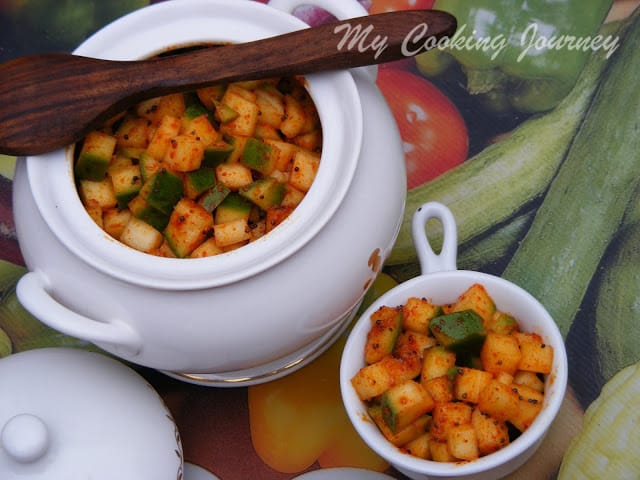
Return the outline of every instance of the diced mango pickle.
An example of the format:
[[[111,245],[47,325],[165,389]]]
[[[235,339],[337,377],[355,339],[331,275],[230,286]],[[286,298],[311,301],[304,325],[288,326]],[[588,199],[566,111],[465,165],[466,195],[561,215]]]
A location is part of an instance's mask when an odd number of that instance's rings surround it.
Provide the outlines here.
[[[114,116],[79,142],[74,171],[79,195],[88,214],[105,232],[129,246],[145,253],[164,257],[199,258],[225,253],[257,240],[281,225],[304,199],[315,178],[321,156],[322,131],[315,106],[300,77],[283,77],[217,84],[192,91],[143,100],[133,107]]]
[[[517,318],[500,310],[482,284],[474,284],[451,303],[435,304],[428,299],[428,292],[422,297],[410,297],[403,305],[384,305],[373,311],[363,354],[363,365],[350,380],[356,394],[365,403],[367,411],[386,439],[405,453],[421,458],[442,462],[470,461],[502,449],[530,427],[542,409],[545,396],[545,382],[542,376],[550,373],[553,360],[553,347],[544,344],[539,334],[520,331]],[[429,420],[424,430],[417,432],[413,429],[414,422],[426,416]]]

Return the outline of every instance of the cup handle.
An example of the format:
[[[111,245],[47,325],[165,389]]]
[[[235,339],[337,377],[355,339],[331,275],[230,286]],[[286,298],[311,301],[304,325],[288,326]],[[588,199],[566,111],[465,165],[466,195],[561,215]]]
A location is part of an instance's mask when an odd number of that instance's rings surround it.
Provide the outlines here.
[[[438,202],[428,202],[419,207],[415,212],[412,219],[412,237],[420,265],[422,274],[435,273],[435,272],[456,270],[457,254],[457,226],[452,213],[448,207]],[[443,241],[442,248],[439,254],[435,253],[430,244],[428,238],[425,228],[426,223],[430,219],[436,219],[441,222],[443,230]]]
[[[20,278],[16,286],[16,294],[20,302],[26,310],[52,328],[68,335],[95,343],[102,343],[111,344],[124,350],[128,355],[137,355],[143,346],[138,334],[130,325],[118,320],[107,322],[97,321],[72,311],[54,299],[49,292],[50,286],[47,277],[40,271],[27,272]]]
[[[356,0],[269,0],[268,5],[284,12],[292,14],[297,7],[304,6],[313,6],[321,8],[325,10],[340,20],[362,17],[368,15],[367,9]],[[351,72],[358,73],[362,73],[364,77],[375,83],[378,72],[378,65],[367,66],[352,68]]]

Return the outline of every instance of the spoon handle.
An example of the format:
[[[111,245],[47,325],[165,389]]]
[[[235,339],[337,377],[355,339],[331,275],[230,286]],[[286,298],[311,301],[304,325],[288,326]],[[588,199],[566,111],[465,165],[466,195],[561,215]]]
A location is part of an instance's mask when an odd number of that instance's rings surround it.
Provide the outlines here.
[[[110,61],[65,54],[31,55],[0,64],[0,152],[12,155],[30,155],[44,153],[73,143],[112,116],[141,100],[157,96],[200,88],[214,83],[292,75],[298,75],[384,63],[419,53],[435,46],[436,41],[455,32],[457,22],[450,14],[432,9],[384,13],[341,21],[252,42],[197,50],[187,53],[140,61]]]
[[[175,73],[169,81],[169,75],[160,74],[158,80],[163,79],[167,88],[170,80],[176,88],[195,88],[219,81],[236,81],[350,68],[389,62],[413,55],[417,48],[424,52],[425,34],[421,27],[427,25],[428,36],[439,38],[445,35],[452,35],[455,30],[455,19],[448,13],[430,10],[416,10],[385,13],[361,17],[297,31],[282,35],[248,43],[230,45],[222,49],[203,49],[188,55],[167,57],[154,60],[160,64],[169,65]],[[188,75],[184,75],[183,70],[188,70]],[[418,38],[422,32],[422,39]]]

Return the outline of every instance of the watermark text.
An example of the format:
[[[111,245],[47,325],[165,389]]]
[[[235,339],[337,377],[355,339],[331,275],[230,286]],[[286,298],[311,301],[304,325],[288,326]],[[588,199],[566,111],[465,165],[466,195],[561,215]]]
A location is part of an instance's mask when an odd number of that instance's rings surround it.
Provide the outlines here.
[[[461,25],[451,37],[437,37],[430,35],[427,23],[420,23],[410,30],[401,44],[401,53],[408,57],[417,55],[431,49],[437,49],[450,51],[478,51],[488,55],[491,60],[496,60],[508,46],[520,51],[516,62],[521,62],[529,56],[534,56],[551,50],[558,51],[562,50],[583,52],[603,50],[607,59],[619,48],[620,40],[618,36],[597,34],[592,36],[558,35],[545,35],[537,23],[531,23],[519,37],[508,37],[502,34],[491,36],[478,36],[476,31],[467,32],[467,25]],[[376,60],[389,47],[389,40],[387,36],[376,33],[372,25],[364,27],[360,24],[343,23],[335,27],[334,34],[343,34],[338,44],[338,49],[356,50],[362,53],[372,51]]]

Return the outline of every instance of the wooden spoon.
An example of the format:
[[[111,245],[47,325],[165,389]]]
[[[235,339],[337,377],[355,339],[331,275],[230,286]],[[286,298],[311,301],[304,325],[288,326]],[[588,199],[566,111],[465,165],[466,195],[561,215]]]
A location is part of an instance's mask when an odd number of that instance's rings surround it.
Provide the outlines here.
[[[26,56],[0,64],[0,152],[11,155],[34,155],[54,150],[73,143],[114,115],[144,99],[203,87],[214,83],[303,74],[383,63],[409,56],[403,44],[415,54],[433,47],[436,39],[453,35],[457,25],[454,17],[445,12],[430,10],[416,10],[378,14],[324,25],[252,42],[195,50],[188,53],[140,61],[109,61],[68,54],[47,54]]]

